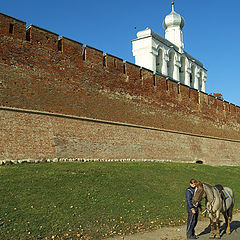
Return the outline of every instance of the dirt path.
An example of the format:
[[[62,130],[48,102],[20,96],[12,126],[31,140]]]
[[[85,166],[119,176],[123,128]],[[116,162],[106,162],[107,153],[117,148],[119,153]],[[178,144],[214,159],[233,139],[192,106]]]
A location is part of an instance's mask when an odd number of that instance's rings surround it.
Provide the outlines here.
[[[146,233],[138,233],[133,235],[121,237],[110,238],[107,240],[182,240],[186,239],[186,225],[182,225],[184,226],[174,227],[164,227],[154,231]],[[233,216],[233,220],[231,224],[231,231],[232,231],[230,235],[226,235],[223,230],[225,226],[223,219],[221,217],[221,239],[232,240],[239,240],[240,238],[240,211]],[[199,240],[202,240],[209,239],[210,228],[209,225],[209,221],[206,217],[206,219],[199,221],[196,228],[196,234],[199,235]]]

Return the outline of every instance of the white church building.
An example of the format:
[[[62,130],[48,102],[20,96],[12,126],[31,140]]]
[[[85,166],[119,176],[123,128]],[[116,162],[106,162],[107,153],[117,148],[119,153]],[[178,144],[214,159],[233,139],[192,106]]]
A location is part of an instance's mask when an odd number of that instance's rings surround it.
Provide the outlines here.
[[[204,68],[202,63],[184,51],[183,36],[182,30],[185,22],[182,16],[175,12],[174,7],[174,2],[172,2],[172,12],[165,17],[163,24],[165,31],[165,38],[164,38],[152,30],[148,28],[137,33],[137,39],[132,41],[132,49],[135,60],[135,64],[148,69],[188,86],[196,89],[205,93],[206,89],[207,70]]]

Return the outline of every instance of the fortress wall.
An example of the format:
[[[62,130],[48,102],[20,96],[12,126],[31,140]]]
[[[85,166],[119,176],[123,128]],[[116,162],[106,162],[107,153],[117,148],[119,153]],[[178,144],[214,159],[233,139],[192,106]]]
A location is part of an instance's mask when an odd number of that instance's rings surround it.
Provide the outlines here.
[[[85,47],[84,45],[84,60],[90,63],[92,68],[97,66],[101,68],[103,67],[103,52],[99,50],[92,47],[86,45]]]
[[[189,92],[189,100],[191,104],[192,109],[194,110],[198,110],[199,108],[199,103],[200,105],[199,98],[199,92],[195,89],[191,89]]]
[[[159,75],[156,75],[156,87],[158,92],[162,92],[162,94],[166,94],[166,92],[168,89],[168,80],[167,80]]]
[[[116,72],[123,73],[123,60],[114,56],[113,56],[109,54],[105,54],[105,65],[109,71],[114,72],[112,73]]]
[[[140,67],[136,65],[126,61],[124,66],[125,66],[124,68],[124,72],[126,75],[126,81],[133,85],[133,86],[136,85],[140,85],[141,74],[140,73]]]
[[[58,51],[62,52],[62,54],[69,56],[72,62],[74,62],[76,65],[76,67],[82,68],[83,56],[83,44],[67,38],[65,37],[60,37],[58,40]]]
[[[58,50],[57,45],[58,47],[58,34],[53,33],[49,31],[38,27],[33,25],[31,25],[27,28],[26,35],[26,39],[30,42],[37,47],[40,46],[45,48],[49,48],[57,51]]]
[[[1,122],[0,138],[5,140],[0,142],[0,160],[15,160],[32,159],[43,160],[57,158],[109,159],[117,160],[124,159],[174,161],[190,162],[203,161],[204,164],[217,165],[239,165],[240,141],[231,141],[227,140],[168,131],[137,126],[126,125],[119,123],[113,123],[80,118],[72,116],[66,116],[21,110],[1,108],[0,116]]]
[[[143,68],[141,68],[141,72],[140,81],[142,86],[141,87],[141,91],[144,97],[145,96],[154,95],[155,89],[155,74],[153,74],[153,72],[147,69]]]
[[[22,21],[6,15],[2,14],[0,14],[0,30],[1,28],[0,34],[3,35],[7,36],[14,37],[24,40],[26,39],[26,23]]]
[[[239,107],[217,99],[214,97],[165,78],[150,71],[111,55],[89,46],[83,46],[83,44],[64,37],[58,38],[58,35],[38,27],[32,26],[25,31],[25,38],[22,30],[16,35],[9,33],[10,23],[14,25],[14,29],[25,29],[25,23],[7,16],[0,14],[1,21],[0,26],[0,106],[20,108],[99,119],[107,121],[121,122],[129,124],[133,124],[216,137],[234,139],[240,139],[240,114]]]

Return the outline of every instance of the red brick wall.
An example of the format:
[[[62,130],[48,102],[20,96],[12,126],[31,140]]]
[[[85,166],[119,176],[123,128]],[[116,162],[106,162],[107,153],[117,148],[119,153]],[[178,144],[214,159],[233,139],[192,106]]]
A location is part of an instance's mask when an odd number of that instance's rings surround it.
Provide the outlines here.
[[[1,108],[1,114],[0,137],[5,140],[0,142],[0,160],[35,159],[72,158],[95,159],[121,159],[150,160],[164,160],[190,162],[203,161],[203,163],[213,165],[240,165],[239,159],[240,151],[240,141],[231,141],[222,139],[210,138],[154,129],[101,121],[86,120],[76,117],[46,114],[15,110],[9,110]]]
[[[146,69],[140,67],[108,54],[103,55],[103,52],[64,37],[58,39],[58,35],[38,27],[32,26],[26,30],[25,23],[16,19],[0,14],[0,105],[2,106],[58,113],[83,117],[141,125],[203,135],[240,140],[240,108],[231,104],[159,76]],[[9,32],[11,24],[13,28],[12,33]]]

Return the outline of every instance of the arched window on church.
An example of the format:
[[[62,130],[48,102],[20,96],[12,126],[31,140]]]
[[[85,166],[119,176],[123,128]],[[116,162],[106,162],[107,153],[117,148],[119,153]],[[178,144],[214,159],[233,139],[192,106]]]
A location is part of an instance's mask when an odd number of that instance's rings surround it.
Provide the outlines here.
[[[180,83],[186,84],[185,83],[185,58],[183,57],[181,57],[181,67],[179,69]]]
[[[168,73],[169,77],[173,78],[174,63],[174,54],[172,51],[169,55],[168,68]]]
[[[156,58],[156,72],[161,73],[162,73],[162,69],[163,59],[163,53],[162,49],[159,49],[158,54],[158,56]]]
[[[190,87],[194,88],[195,78],[195,74],[196,68],[193,64],[191,68],[190,81]]]

